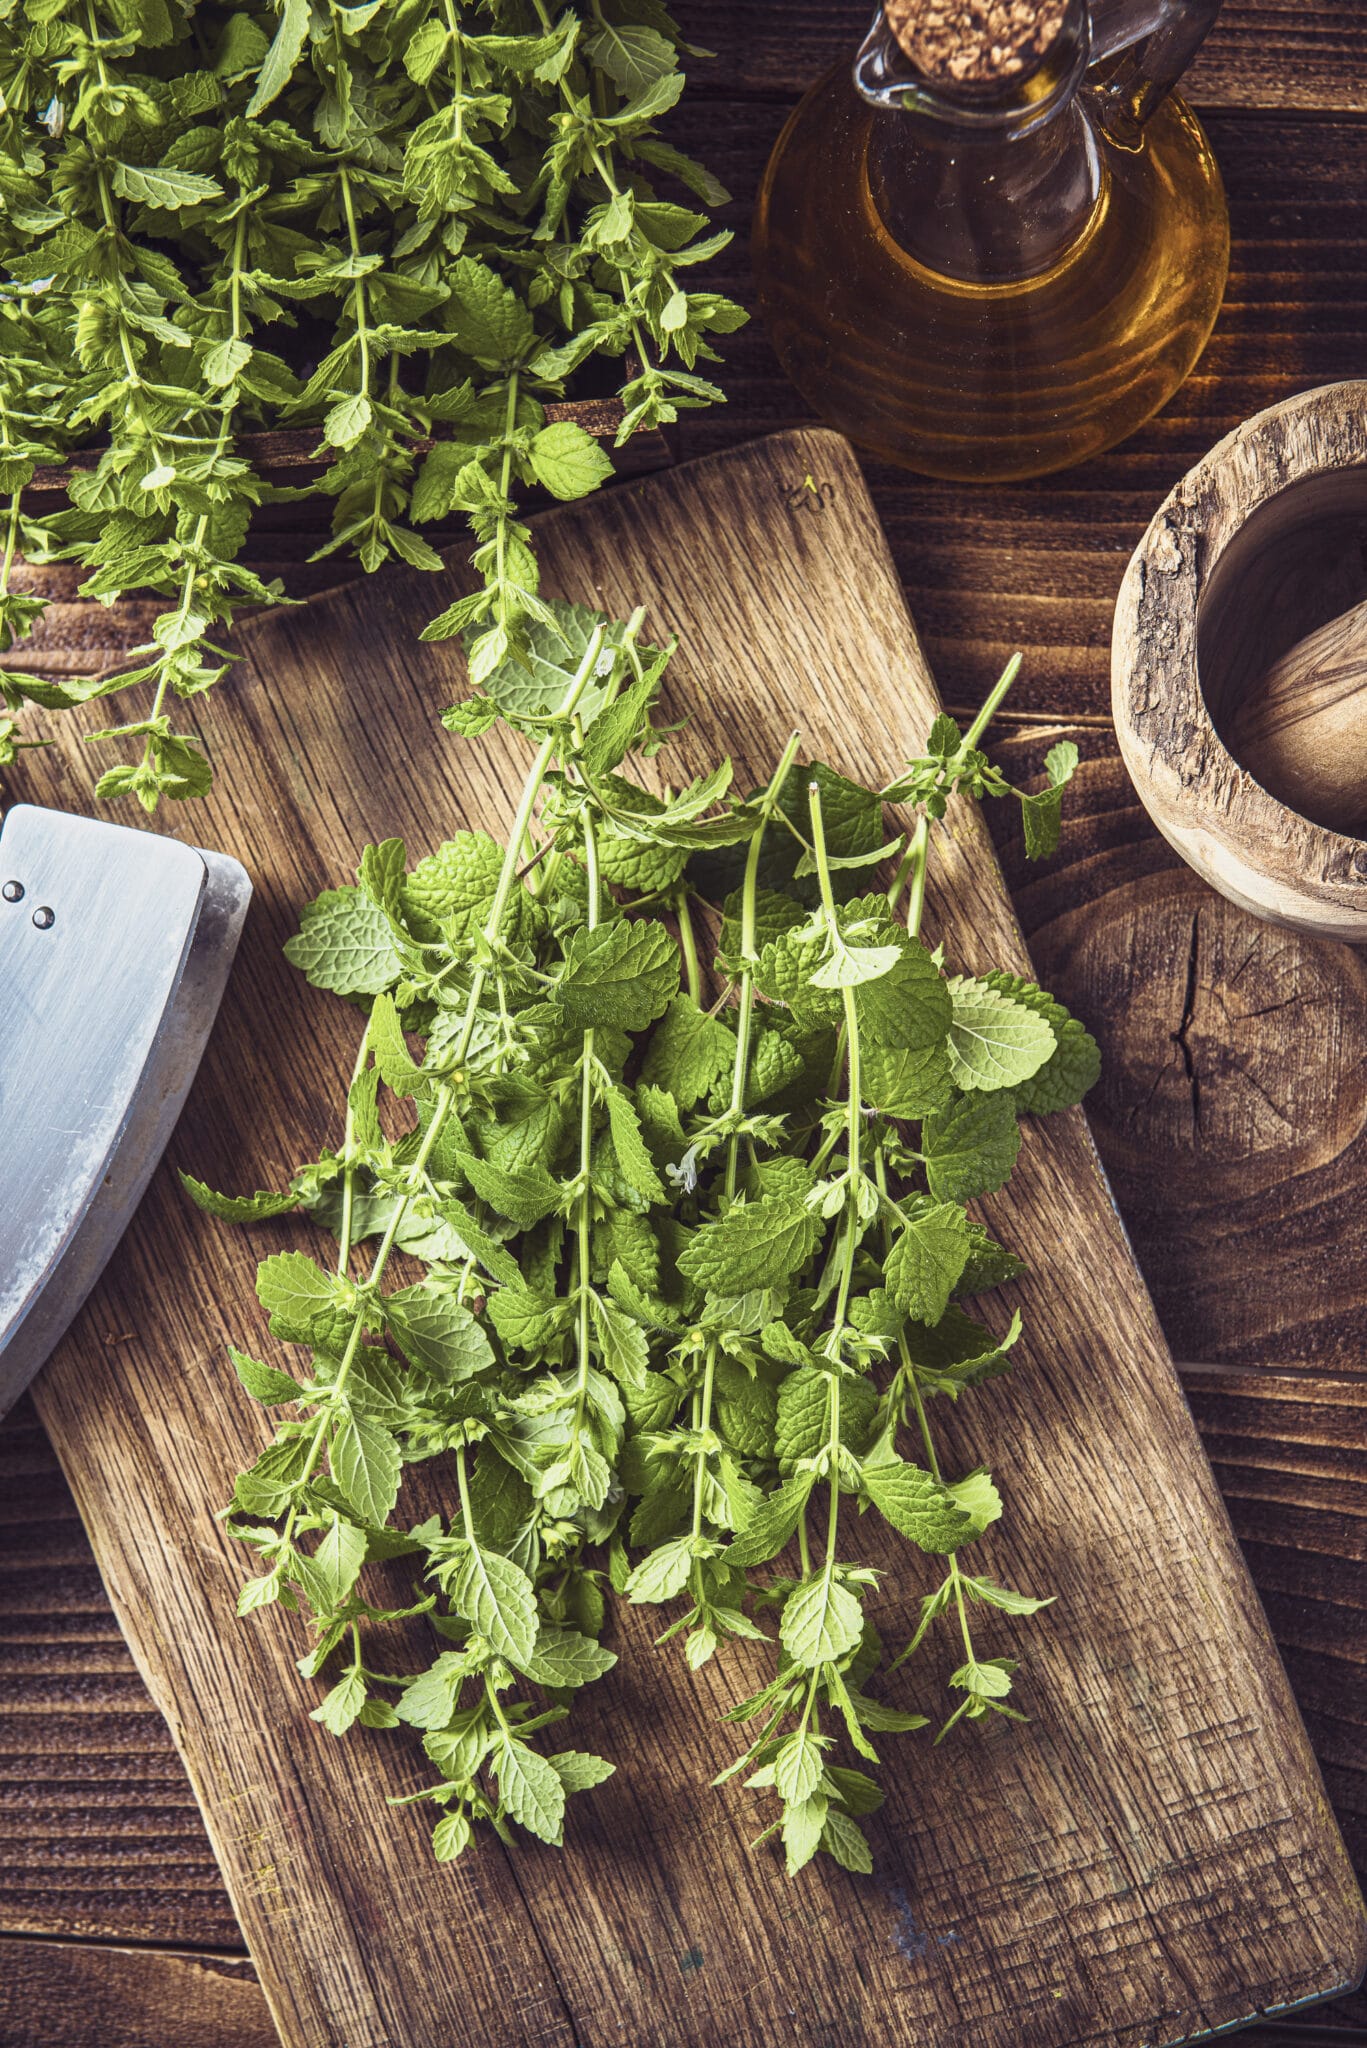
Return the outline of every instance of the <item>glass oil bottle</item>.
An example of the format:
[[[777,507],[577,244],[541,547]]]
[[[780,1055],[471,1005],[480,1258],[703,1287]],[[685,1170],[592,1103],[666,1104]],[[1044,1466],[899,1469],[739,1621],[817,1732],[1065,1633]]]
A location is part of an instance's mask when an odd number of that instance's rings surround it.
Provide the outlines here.
[[[1218,313],[1228,270],[1228,218],[1219,172],[1199,122],[1172,87],[1214,19],[1216,0],[1055,0],[1048,43],[1022,63],[985,78],[924,74],[881,12],[853,65],[836,66],[799,104],[774,149],[757,204],[754,251],[763,311],[782,366],[815,409],[872,455],[935,476],[967,480],[1018,480],[1079,462],[1120,442],[1169,399],[1196,363]],[[905,21],[925,0],[893,0]],[[929,8],[939,18],[981,9]]]

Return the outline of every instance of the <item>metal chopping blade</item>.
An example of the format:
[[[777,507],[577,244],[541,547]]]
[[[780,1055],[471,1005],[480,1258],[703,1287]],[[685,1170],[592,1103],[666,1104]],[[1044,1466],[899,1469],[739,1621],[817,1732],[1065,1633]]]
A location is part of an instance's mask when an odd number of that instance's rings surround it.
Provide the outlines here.
[[[249,878],[237,861],[156,835],[22,804],[9,810],[0,826],[0,1416],[12,1404],[65,1331],[122,1235],[162,1154],[191,1085],[224,988],[251,893]]]

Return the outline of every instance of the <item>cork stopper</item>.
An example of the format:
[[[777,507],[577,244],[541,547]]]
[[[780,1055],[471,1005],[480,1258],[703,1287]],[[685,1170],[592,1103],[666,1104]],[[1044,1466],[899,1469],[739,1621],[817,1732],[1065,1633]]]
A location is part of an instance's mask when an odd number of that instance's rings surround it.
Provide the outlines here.
[[[901,50],[928,81],[987,86],[1035,68],[1061,31],[1067,10],[1067,0],[884,0],[887,24]]]

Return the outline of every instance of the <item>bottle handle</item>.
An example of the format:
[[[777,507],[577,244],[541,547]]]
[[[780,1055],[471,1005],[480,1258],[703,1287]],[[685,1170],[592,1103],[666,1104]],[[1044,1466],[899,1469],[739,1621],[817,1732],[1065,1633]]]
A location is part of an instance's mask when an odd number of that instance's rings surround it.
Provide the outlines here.
[[[1087,94],[1109,139],[1121,148],[1137,149],[1142,141],[1143,129],[1187,69],[1217,18],[1223,0],[1123,0],[1091,0],[1093,62],[1087,78]]]

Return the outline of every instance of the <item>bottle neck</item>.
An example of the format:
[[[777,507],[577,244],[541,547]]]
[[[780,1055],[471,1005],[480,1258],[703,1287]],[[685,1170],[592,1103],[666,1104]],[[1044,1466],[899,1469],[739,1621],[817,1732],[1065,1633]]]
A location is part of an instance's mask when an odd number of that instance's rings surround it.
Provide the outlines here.
[[[1074,101],[1047,124],[1016,140],[963,139],[903,113],[886,113],[872,123],[867,163],[871,197],[885,228],[899,247],[931,271],[960,282],[987,285],[1024,281],[1050,270],[1083,235],[1101,197],[1104,175],[1096,138],[1080,106]]]
[[[968,86],[918,74],[879,16],[856,60],[853,82],[874,109],[867,160],[870,195],[883,224],[900,247],[931,271],[968,284],[1000,284],[1026,280],[1052,268],[1085,231],[1101,197],[1104,177],[1097,140],[1078,94],[1091,56],[1089,13],[1082,0],[1071,0],[1054,41],[1029,69]]]

